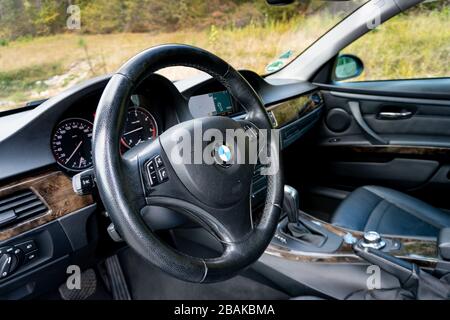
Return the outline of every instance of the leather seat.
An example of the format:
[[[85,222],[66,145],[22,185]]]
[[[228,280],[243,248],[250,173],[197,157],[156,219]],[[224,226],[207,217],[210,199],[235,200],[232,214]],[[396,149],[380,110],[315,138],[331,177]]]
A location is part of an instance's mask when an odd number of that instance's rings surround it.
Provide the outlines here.
[[[423,202],[415,198],[400,192],[387,188],[376,186],[365,186],[357,189],[350,194],[340,205],[333,216],[332,221],[334,225],[354,230],[365,231],[373,230],[383,234],[411,236],[422,236],[437,237],[440,229],[446,227],[450,227],[450,215]]]

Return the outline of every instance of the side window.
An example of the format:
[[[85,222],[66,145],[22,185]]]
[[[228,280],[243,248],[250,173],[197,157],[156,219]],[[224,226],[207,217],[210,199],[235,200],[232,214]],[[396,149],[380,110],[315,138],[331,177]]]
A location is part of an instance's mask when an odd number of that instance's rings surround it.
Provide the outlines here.
[[[334,77],[335,81],[362,81],[408,79],[450,77],[450,0],[439,0],[426,2],[412,8],[394,17],[363,36],[341,51],[335,68]],[[358,66],[358,59],[362,61],[361,70],[356,70],[354,66]],[[356,62],[351,58],[356,56]]]

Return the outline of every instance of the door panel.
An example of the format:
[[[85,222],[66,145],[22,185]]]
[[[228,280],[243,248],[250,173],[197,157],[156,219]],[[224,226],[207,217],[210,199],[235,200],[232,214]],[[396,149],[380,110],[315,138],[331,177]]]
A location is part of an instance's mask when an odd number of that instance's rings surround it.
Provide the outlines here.
[[[324,97],[325,109],[323,120],[314,140],[303,148],[308,148],[309,160],[304,160],[300,174],[306,185],[324,186],[347,190],[351,190],[362,185],[373,184],[385,186],[410,193],[440,207],[450,208],[450,201],[446,201],[450,188],[450,79],[431,79],[429,80],[412,80],[347,83],[336,85],[320,85]]]
[[[343,92],[324,91],[324,99],[326,107],[326,117],[328,112],[334,108],[344,109],[352,119],[351,125],[345,130],[341,132],[333,131],[327,119],[325,121],[325,127],[321,134],[324,139],[357,136],[365,137],[362,142],[372,144],[382,144],[391,145],[400,141],[404,141],[404,144],[422,146],[438,146],[441,142],[444,147],[449,146],[450,136],[450,101],[440,100],[441,105],[429,104],[433,101],[426,101],[426,103],[422,99],[415,103],[413,98],[405,102],[393,102],[381,96],[351,95],[346,96]],[[374,143],[360,125],[355,117],[355,112],[350,109],[357,103],[363,120],[367,127],[381,138],[386,143]],[[400,116],[394,119],[390,119],[384,116],[386,114],[396,114],[401,115],[406,114],[407,116]]]
[[[405,188],[411,188],[418,187],[430,179],[439,166],[439,162],[431,160],[395,158],[385,162],[367,161],[363,162],[359,161],[331,161],[327,167],[329,171],[328,175],[334,175],[342,179],[350,179],[358,181],[367,181],[367,183],[386,184],[390,184]]]

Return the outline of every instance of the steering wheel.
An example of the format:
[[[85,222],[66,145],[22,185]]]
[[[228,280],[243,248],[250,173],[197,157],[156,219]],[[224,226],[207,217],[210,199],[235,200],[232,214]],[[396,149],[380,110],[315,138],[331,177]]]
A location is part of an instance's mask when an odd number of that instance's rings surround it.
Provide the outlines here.
[[[178,143],[172,138],[179,133],[189,133],[194,136],[196,126],[201,125],[202,130],[213,129],[224,133],[227,129],[248,130],[250,125],[255,129],[272,129],[271,124],[260,98],[247,81],[226,62],[209,52],[192,46],[168,44],[150,48],[131,58],[112,76],[103,93],[97,109],[93,135],[93,156],[95,173],[100,196],[117,230],[126,243],[145,259],[167,273],[181,280],[199,283],[214,282],[228,279],[257,260],[262,255],[272,238],[280,215],[283,192],[282,170],[276,140],[271,138],[267,144],[270,149],[270,165],[279,169],[268,177],[267,196],[262,213],[257,221],[252,221],[251,190],[254,164],[224,163],[209,163],[191,164],[173,160],[172,154],[183,153]],[[172,127],[152,141],[141,143],[121,156],[119,142],[124,125],[130,96],[135,88],[151,73],[169,66],[183,66],[196,68],[209,74],[223,85],[228,91],[248,112],[244,121],[236,121],[228,117],[212,116],[186,121]],[[180,252],[160,240],[141,217],[140,210],[147,205],[166,207],[186,215],[212,233],[223,245],[223,255],[213,258],[198,258]]]

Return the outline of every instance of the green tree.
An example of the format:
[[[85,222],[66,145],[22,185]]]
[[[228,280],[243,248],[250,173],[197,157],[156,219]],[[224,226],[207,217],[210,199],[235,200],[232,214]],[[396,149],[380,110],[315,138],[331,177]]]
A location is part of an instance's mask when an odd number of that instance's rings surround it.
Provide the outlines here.
[[[42,0],[40,1],[35,1],[35,6],[28,6],[29,17],[30,16],[34,17],[34,21],[33,21],[36,33],[40,35],[44,35],[53,34],[61,32],[65,29],[66,13],[67,7],[70,2],[53,0]]]
[[[123,31],[125,23],[125,7],[123,2],[119,0],[98,0],[94,1],[88,2],[84,5],[80,2],[82,23],[82,32],[91,33],[106,33],[119,32]]]
[[[30,18],[27,14],[27,10],[25,10],[25,6],[28,1],[6,0],[2,0],[0,3],[0,37],[8,39],[14,39],[27,34],[34,34],[33,26],[30,22]]]

